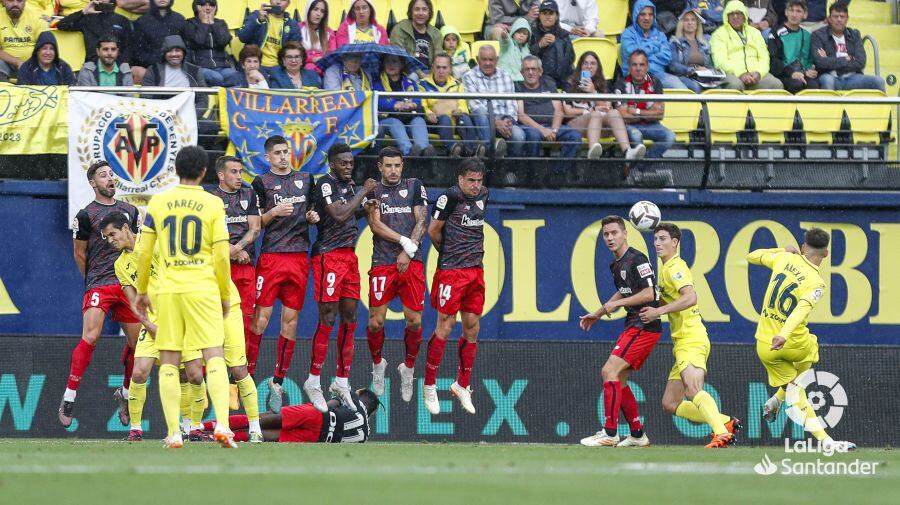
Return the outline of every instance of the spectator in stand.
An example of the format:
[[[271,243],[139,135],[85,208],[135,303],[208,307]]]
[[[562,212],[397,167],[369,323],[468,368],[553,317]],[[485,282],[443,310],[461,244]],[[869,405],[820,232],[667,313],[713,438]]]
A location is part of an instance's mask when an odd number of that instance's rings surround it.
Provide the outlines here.
[[[404,49],[409,54],[420,61],[427,68],[431,68],[431,62],[435,54],[442,51],[443,39],[440,31],[431,23],[434,16],[434,8],[431,0],[413,0],[409,2],[407,13],[407,19],[398,22],[393,28],[390,35],[390,43]]]
[[[76,85],[81,86],[107,86],[114,87],[119,86],[129,87],[134,86],[131,70],[128,63],[118,63],[119,45],[114,36],[107,36],[100,39],[95,49],[96,59],[84,63],[76,78]]]
[[[806,0],[788,0],[785,12],[787,19],[783,25],[774,29],[770,33],[768,42],[771,73],[781,80],[786,90],[792,93],[796,93],[804,89],[818,89],[820,85],[817,79],[818,73],[813,63],[811,52],[811,34],[799,26],[807,15],[807,7]]]
[[[187,50],[182,38],[178,35],[170,35],[165,38],[160,48],[160,60],[155,64],[148,67],[145,75],[146,79],[142,86],[177,87],[183,88],[194,87],[206,87],[207,85],[202,73],[202,69],[198,66],[184,61]]]
[[[267,0],[268,4],[262,4],[259,10],[252,12],[246,17],[242,26],[237,32],[238,38],[246,44],[258,45],[262,53],[261,67],[265,73],[278,65],[278,53],[287,41],[301,41],[300,29],[297,23],[286,12],[291,0]]]
[[[46,22],[40,17],[40,13],[30,8],[26,8],[26,0],[2,0],[4,9],[0,14],[0,64],[0,82],[6,82],[15,77],[24,61],[32,57],[39,35],[49,28]]]
[[[748,21],[751,26],[757,29],[767,38],[770,30],[778,25],[778,16],[775,9],[773,0],[742,0],[748,10]],[[733,0],[726,0],[726,6],[729,1]]]
[[[510,28],[517,18],[524,17],[530,24],[537,20],[539,15],[539,8],[540,0],[489,0],[489,7],[488,20],[485,26],[483,35],[485,39],[496,40],[500,40],[503,33],[510,34]]]
[[[369,0],[354,0],[351,4],[350,10],[345,19],[340,25],[336,34],[336,46],[340,47],[346,44],[355,43],[376,43],[382,45],[388,45],[389,39],[385,28],[378,23],[374,6]]]
[[[671,147],[675,140],[675,136],[673,132],[661,124],[665,111],[665,103],[649,101],[635,101],[619,102],[616,107],[624,120],[632,145],[642,145],[645,139],[654,141],[653,145],[647,153],[647,158],[660,158]],[[614,90],[616,94],[650,95],[663,93],[663,86],[659,80],[649,73],[649,60],[644,50],[636,50],[627,59],[629,72],[626,76],[617,81]]]
[[[244,73],[241,76],[241,81],[238,86],[254,89],[269,89],[268,83],[260,69],[260,63],[262,56],[261,50],[257,45],[249,44],[243,47],[239,54],[239,64]]]
[[[350,90],[369,91],[373,90],[371,81],[368,75],[361,67],[361,55],[353,54],[342,55],[341,64],[334,64],[329,66],[325,72],[324,83],[325,90]]]
[[[432,131],[438,135],[452,157],[483,155],[484,147],[477,144],[475,131],[466,102],[462,99],[423,99],[422,104],[424,109],[426,122],[431,126]],[[452,74],[451,57],[445,53],[438,53],[433,57],[431,73],[418,82],[423,91],[446,93],[461,93],[465,91],[462,81],[456,80]],[[454,141],[454,131],[463,139],[462,143]]]
[[[575,58],[573,46],[568,32],[562,29],[559,22],[559,9],[556,0],[544,0],[539,7],[539,18],[532,23],[531,43],[529,49],[532,55],[539,57],[542,61],[544,76],[550,78],[555,86],[562,87],[572,73]]]
[[[819,73],[818,77],[821,88],[833,90],[874,89],[885,91],[885,81],[879,76],[862,74],[866,64],[866,54],[859,31],[848,27],[849,16],[846,2],[836,2],[829,7],[828,25],[814,32],[811,37],[812,58]]]
[[[656,18],[657,28],[664,33],[667,37],[673,34],[676,28],[678,17],[685,9],[686,0],[656,0],[652,2],[656,8]],[[628,7],[633,10],[634,0],[631,0]]]
[[[595,159],[602,155],[602,147],[599,141],[604,128],[613,135],[626,160],[641,159],[647,151],[642,143],[631,147],[624,121],[619,112],[607,101],[569,100],[562,105],[569,126],[579,132],[589,142],[588,158]],[[573,73],[567,85],[567,92],[571,94],[584,93],[590,94],[607,93],[607,86],[603,74],[602,64],[596,52],[587,51],[581,55],[576,66],[577,72]]]
[[[697,80],[692,77],[696,71],[709,69],[713,68],[708,35],[704,34],[700,16],[695,11],[687,10],[680,16],[675,33],[670,39],[672,58],[667,68],[671,74],[677,76],[686,87],[696,93],[700,93],[704,89]]]
[[[424,110],[421,99],[415,98],[397,98],[382,96],[378,98],[379,121],[379,135],[390,134],[397,144],[398,148],[404,156],[433,156],[435,152],[434,148],[429,144],[428,129],[422,114]],[[418,84],[407,75],[404,60],[396,56],[389,55],[383,57],[381,63],[380,78],[373,83],[373,91],[419,92]]]
[[[116,12],[133,22],[137,20],[140,16],[149,12],[151,0],[114,0],[116,7]]]
[[[172,4],[175,0],[151,0],[148,13],[141,16],[134,23],[134,37],[135,45],[132,63],[132,71],[136,82],[140,84],[147,67],[155,64],[160,59],[163,40],[170,35],[182,35],[186,25],[186,20],[181,14],[172,10]]]
[[[747,10],[743,3],[738,0],[732,0],[726,6],[724,12],[727,22],[713,33],[710,42],[712,56],[715,66],[726,74],[723,87],[743,91],[747,89],[783,89],[783,83],[771,74],[768,48],[759,30],[750,26],[747,21]]]
[[[712,33],[723,24],[723,13],[724,9],[723,2],[719,0],[686,0],[686,9],[697,11],[702,20],[704,33]]]
[[[472,58],[471,52],[469,44],[463,41],[461,36],[457,29],[450,25],[444,25],[441,30],[443,41],[443,49],[451,58],[453,75],[456,79],[460,79],[471,69],[469,62]]]
[[[801,25],[803,28],[812,33],[826,26],[829,13],[828,6],[831,0],[808,0],[808,12],[807,19]]]
[[[109,4],[115,4],[114,0],[92,0],[81,10],[73,13],[60,20],[57,26],[57,30],[82,32],[84,40],[85,48],[98,47],[98,41],[102,38],[110,36],[115,37],[119,45],[118,64],[130,62],[132,58],[133,26],[130,20],[110,9]],[[93,59],[93,55],[86,51],[85,63]]]
[[[622,34],[620,40],[621,61],[628,61],[629,56],[639,49],[649,56],[650,74],[661,82],[665,88],[673,88],[682,89],[686,87],[678,77],[665,71],[671,60],[671,48],[666,36],[658,27],[656,21],[656,8],[650,0],[637,0],[633,6],[632,13],[633,24],[625,29]],[[627,66],[623,71],[623,75],[628,73]]]
[[[498,63],[498,68],[502,69],[510,74],[514,82],[519,82],[524,79],[521,73],[522,63],[525,57],[531,54],[529,49],[532,32],[528,22],[523,18],[516,18],[508,32],[503,32],[499,41],[500,49]]]
[[[603,33],[597,29],[599,20],[598,15],[598,8],[596,0],[563,0],[558,4],[559,8],[560,26],[569,33],[572,38],[583,37],[604,37]]]
[[[540,157],[543,141],[560,143],[562,158],[575,158],[581,146],[581,133],[563,124],[564,116],[563,106],[561,100],[519,99],[517,103],[517,120],[525,135],[524,156],[535,158]],[[521,72],[524,76],[524,80],[516,84],[516,91],[520,93],[557,93],[557,88],[551,79],[543,77],[541,59],[530,54],[523,59]]]
[[[484,146],[493,141],[495,157],[504,157],[507,150],[507,140],[510,141],[509,152],[514,156],[520,155],[523,147],[524,133],[517,123],[518,108],[515,99],[471,99],[468,104],[471,116],[476,126],[479,138]],[[493,46],[486,45],[480,47],[476,59],[478,66],[470,70],[463,79],[466,92],[475,93],[515,93],[514,83],[509,73],[497,67],[497,53]],[[490,123],[490,112],[493,112],[494,127],[501,138],[494,140]]]
[[[223,86],[228,87],[237,86],[241,80],[241,73],[232,66],[226,51],[231,41],[232,37],[225,20],[215,18],[218,9],[217,0],[194,0],[192,5],[195,16],[187,21],[182,34],[188,49],[188,58],[190,62],[202,68],[204,77],[209,86]]]
[[[52,32],[46,31],[39,35],[31,58],[25,61],[19,68],[17,84],[24,85],[75,85],[75,79],[72,69],[69,64],[59,58],[58,44]]]
[[[271,71],[268,81],[270,88],[277,89],[322,88],[321,79],[317,73],[306,68],[306,53],[301,43],[297,41],[288,41],[281,49],[278,56],[279,66]]]
[[[336,48],[335,32],[328,26],[329,10],[328,3],[324,0],[308,0],[306,15],[300,25],[301,41],[306,52],[307,58],[306,68],[314,71],[321,76],[325,73],[314,64],[326,54]]]

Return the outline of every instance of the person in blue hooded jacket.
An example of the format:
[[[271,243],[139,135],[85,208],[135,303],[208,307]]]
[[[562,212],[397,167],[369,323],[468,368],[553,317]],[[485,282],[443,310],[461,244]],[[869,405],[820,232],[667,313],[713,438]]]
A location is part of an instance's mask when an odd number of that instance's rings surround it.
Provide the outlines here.
[[[649,66],[650,73],[661,82],[664,88],[672,88],[685,89],[686,87],[679,78],[665,71],[671,60],[671,48],[667,37],[658,27],[656,21],[656,8],[650,0],[636,0],[632,10],[632,25],[625,29],[620,38],[621,61],[626,62],[635,50],[642,49],[649,57]],[[623,75],[627,75],[627,69],[623,67]]]
[[[39,35],[31,57],[20,66],[18,73],[17,83],[23,85],[74,85],[76,80],[69,64],[59,58],[58,44],[52,32],[46,31]]]
[[[379,124],[379,136],[389,133],[404,156],[433,156],[435,151],[429,143],[427,125],[423,116],[423,107],[420,99],[386,97],[382,96],[378,100]],[[398,56],[389,55],[382,58],[380,77],[374,80],[372,87],[373,91],[401,91],[416,92],[420,90],[416,82],[407,75],[404,61]]]

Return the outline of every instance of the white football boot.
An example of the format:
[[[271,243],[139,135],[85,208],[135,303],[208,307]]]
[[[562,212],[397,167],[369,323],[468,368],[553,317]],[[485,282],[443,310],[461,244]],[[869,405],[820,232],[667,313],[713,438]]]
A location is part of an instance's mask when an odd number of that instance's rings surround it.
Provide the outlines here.
[[[435,415],[440,414],[440,404],[438,399],[435,385],[424,385],[423,390],[423,397],[425,405],[430,414]]]
[[[471,394],[472,392],[471,387],[463,388],[458,382],[454,382],[450,387],[450,393],[458,399],[464,411],[470,414],[475,414],[475,408],[472,402]]]
[[[400,381],[401,396],[404,402],[410,402],[413,396],[414,384],[414,369],[406,367],[405,363],[401,362],[398,367],[398,371],[400,375],[401,383]]]
[[[581,445],[588,447],[616,447],[619,443],[620,440],[618,435],[608,436],[605,431],[602,429],[593,435],[584,438],[580,440]]]
[[[372,390],[376,396],[380,397],[384,394],[385,388],[385,373],[387,366],[387,362],[383,357],[379,364],[373,364],[372,379]]]

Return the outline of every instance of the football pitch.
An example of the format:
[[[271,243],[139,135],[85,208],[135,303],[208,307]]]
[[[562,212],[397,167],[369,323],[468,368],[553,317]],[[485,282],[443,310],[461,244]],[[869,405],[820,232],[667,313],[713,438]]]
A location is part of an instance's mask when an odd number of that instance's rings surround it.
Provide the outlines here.
[[[728,505],[769,503],[804,504],[895,504],[900,483],[900,451],[870,449],[827,457],[821,454],[785,454],[783,447],[736,448],[709,451],[701,447],[661,446],[639,449],[601,449],[567,445],[549,445],[405,443],[333,444],[242,444],[238,450],[223,450],[212,444],[191,444],[180,450],[165,451],[155,439],[136,444],[108,441],[14,440],[0,440],[0,503],[32,504],[63,503],[119,504],[202,503],[267,505],[273,503],[443,504],[566,505],[573,503],[676,503]],[[877,464],[874,476],[790,475],[758,475],[753,467],[767,456],[778,466],[786,456],[794,462],[840,464],[858,460]]]

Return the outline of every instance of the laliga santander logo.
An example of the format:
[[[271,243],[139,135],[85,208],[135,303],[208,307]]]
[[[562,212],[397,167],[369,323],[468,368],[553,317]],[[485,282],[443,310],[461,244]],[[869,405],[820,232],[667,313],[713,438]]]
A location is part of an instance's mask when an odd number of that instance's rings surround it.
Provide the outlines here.
[[[809,429],[806,416],[797,404],[800,399],[800,387],[806,392],[809,404],[816,411],[818,423],[825,428],[833,428],[839,423],[848,404],[848,397],[837,376],[828,372],[809,369],[788,385],[785,399],[789,407],[787,411],[789,418],[795,423]],[[821,411],[827,406],[827,410]]]
[[[762,475],[771,475],[777,472],[778,468],[776,464],[769,458],[768,454],[764,454],[763,458],[760,463],[754,464],[754,470],[757,474]]]

